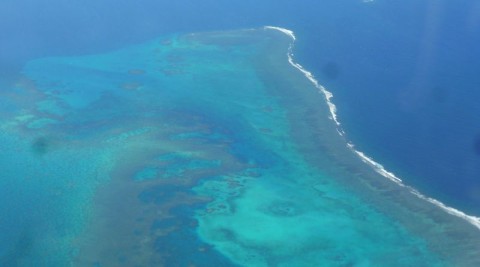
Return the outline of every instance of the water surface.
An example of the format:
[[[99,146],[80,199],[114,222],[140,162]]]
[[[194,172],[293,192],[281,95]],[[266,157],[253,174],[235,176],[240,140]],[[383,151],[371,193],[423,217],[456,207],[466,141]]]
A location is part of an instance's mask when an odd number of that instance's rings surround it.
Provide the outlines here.
[[[11,91],[3,92],[0,140],[3,148],[0,157],[5,166],[2,184],[12,194],[1,197],[18,203],[18,210],[3,204],[7,219],[1,225],[12,225],[13,230],[2,243],[1,263],[6,266],[277,266],[475,266],[479,264],[480,232],[475,226],[412,194],[410,189],[385,178],[356,154],[340,134],[324,95],[287,57],[293,41],[287,33],[271,28],[201,33],[166,36],[106,53],[83,56],[42,58],[28,62],[22,72],[23,76]]]

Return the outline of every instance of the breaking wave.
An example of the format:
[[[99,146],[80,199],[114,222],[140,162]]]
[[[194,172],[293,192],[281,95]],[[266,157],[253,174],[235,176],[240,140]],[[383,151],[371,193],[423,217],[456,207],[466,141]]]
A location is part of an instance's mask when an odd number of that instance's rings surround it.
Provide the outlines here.
[[[446,205],[442,202],[424,195],[414,188],[404,184],[402,180],[393,173],[388,171],[379,163],[375,161],[364,153],[356,149],[353,143],[347,141],[347,147],[351,150],[364,162],[372,167],[376,172],[400,186],[409,190],[413,194],[419,198],[428,202],[440,208],[449,214],[465,220],[480,230],[480,217],[471,216],[461,211]],[[335,123],[337,127],[337,131],[341,136],[345,137],[345,133],[338,118],[336,105],[332,102],[333,94],[329,91],[317,81],[312,73],[308,71],[301,65],[295,62],[293,58],[294,57],[293,50],[296,37],[293,31],[284,28],[272,26],[265,26],[264,29],[269,30],[277,30],[289,36],[293,41],[289,46],[287,54],[289,63],[304,74],[307,79],[311,81],[314,85],[325,97],[330,113],[330,117]]]

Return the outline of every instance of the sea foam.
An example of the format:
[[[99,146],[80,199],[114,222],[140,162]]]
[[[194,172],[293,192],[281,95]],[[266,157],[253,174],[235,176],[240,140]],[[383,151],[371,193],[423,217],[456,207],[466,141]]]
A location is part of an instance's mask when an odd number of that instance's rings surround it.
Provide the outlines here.
[[[410,186],[405,185],[402,180],[393,173],[387,170],[379,163],[375,161],[364,153],[356,149],[353,143],[347,141],[347,147],[353,151],[361,160],[372,167],[377,173],[394,182],[401,187],[405,188],[417,197],[430,203],[440,208],[449,214],[460,218],[471,224],[480,230],[480,217],[469,215],[461,211],[446,205],[440,201],[424,195],[414,188]],[[317,81],[312,73],[308,71],[301,65],[293,60],[293,54],[294,42],[296,41],[296,37],[293,31],[284,28],[273,26],[265,26],[264,29],[271,30],[277,30],[291,37],[293,41],[290,45],[288,49],[287,55],[289,63],[304,74],[307,79],[311,81],[314,85],[325,96],[326,102],[329,108],[330,114],[329,118],[333,120],[337,127],[337,132],[343,137],[345,137],[345,133],[338,118],[336,105],[332,102],[333,94],[329,91]]]

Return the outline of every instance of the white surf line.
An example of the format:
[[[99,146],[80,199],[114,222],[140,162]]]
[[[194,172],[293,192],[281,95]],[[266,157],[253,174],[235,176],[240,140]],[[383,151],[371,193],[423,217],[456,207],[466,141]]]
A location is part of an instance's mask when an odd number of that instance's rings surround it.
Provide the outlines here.
[[[298,63],[294,62],[293,57],[293,49],[294,43],[292,42],[289,47],[287,54],[289,63],[303,73],[315,86],[317,88],[323,93],[327,101],[329,107],[330,113],[330,118],[337,124],[335,125],[340,126],[340,123],[337,118],[336,109],[337,111],[335,104],[331,100],[333,94],[326,89],[326,88],[319,84],[312,73],[303,68],[303,66]],[[278,27],[270,26],[264,26],[265,29],[277,30],[284,33],[289,36],[295,41],[296,37],[293,31],[286,29]],[[337,132],[338,131],[340,135],[344,136],[344,131],[338,126]]]
[[[402,180],[393,173],[386,170],[382,165],[366,155],[362,152],[355,149],[353,143],[347,143],[347,147],[351,149],[355,154],[359,156],[361,160],[371,166],[376,172],[399,185],[400,186],[408,189],[413,194],[419,198],[437,206],[449,214],[465,220],[480,230],[480,217],[472,216],[454,208],[450,207],[439,201],[421,194],[418,190],[404,184]],[[318,90],[324,94],[330,112],[330,116],[329,118],[333,120],[337,126],[337,131],[341,136],[345,136],[345,131],[341,128],[341,124],[338,119],[336,105],[332,102],[333,94],[329,91],[317,81],[312,73],[303,68],[303,66],[293,60],[293,52],[294,42],[296,41],[296,37],[293,31],[284,28],[272,26],[265,26],[264,29],[279,31],[291,37],[293,41],[290,45],[287,54],[289,63],[304,74],[314,85]]]

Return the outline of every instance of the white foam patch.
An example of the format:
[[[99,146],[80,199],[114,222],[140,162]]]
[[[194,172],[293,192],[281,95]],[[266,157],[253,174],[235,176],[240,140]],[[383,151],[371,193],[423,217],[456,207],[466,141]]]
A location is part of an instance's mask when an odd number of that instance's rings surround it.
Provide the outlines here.
[[[292,31],[284,28],[272,26],[265,26],[264,28],[266,29],[270,29],[279,31],[284,33],[289,36],[290,36],[295,42],[296,38],[293,31]]]
[[[454,208],[450,207],[439,201],[421,194],[418,190],[404,184],[402,180],[393,173],[386,170],[382,165],[366,155],[363,152],[356,150],[352,143],[347,143],[347,147],[351,149],[355,154],[359,156],[361,160],[372,167],[379,174],[394,182],[398,185],[407,189],[413,194],[419,198],[437,206],[449,214],[465,220],[480,230],[480,217],[472,216]],[[329,91],[317,81],[312,73],[303,68],[304,67],[293,60],[293,52],[294,42],[296,39],[294,32],[284,28],[272,26],[265,26],[264,29],[275,30],[279,31],[291,37],[293,41],[289,46],[287,54],[289,63],[304,74],[306,78],[310,80],[318,90],[324,94],[330,113],[330,118],[334,121],[337,126],[337,131],[341,136],[345,136],[345,131],[341,128],[341,124],[338,119],[336,105],[332,102],[333,94]],[[370,3],[374,1],[366,1]]]

